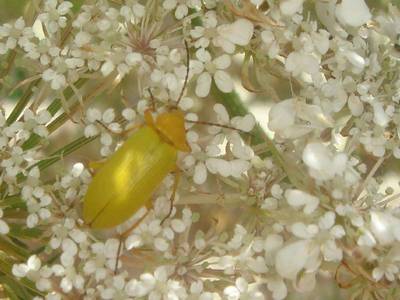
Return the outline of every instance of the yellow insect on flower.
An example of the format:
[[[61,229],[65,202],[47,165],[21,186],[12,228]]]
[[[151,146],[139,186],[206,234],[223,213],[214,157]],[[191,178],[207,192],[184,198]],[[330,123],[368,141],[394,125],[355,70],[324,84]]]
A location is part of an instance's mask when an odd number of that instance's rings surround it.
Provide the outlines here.
[[[95,175],[84,198],[83,216],[85,223],[94,228],[110,228],[122,223],[131,217],[136,211],[150,200],[152,194],[167,175],[176,169],[177,151],[190,152],[190,148],[186,140],[183,112],[177,109],[168,112],[162,113],[154,120],[150,111],[146,111],[145,116],[146,124],[132,135],[107,161]]]
[[[129,138],[105,163],[94,177],[84,198],[83,213],[83,218],[86,224],[93,228],[109,228],[119,225],[128,219],[152,198],[151,196],[167,175],[177,169],[176,163],[178,151],[187,152],[191,151],[186,139],[184,114],[179,108],[175,108],[160,114],[154,119],[150,109],[145,112],[145,124]],[[183,95],[189,75],[189,52],[187,43],[185,40],[187,66],[186,75],[181,92],[176,103],[177,107]],[[175,193],[177,181],[176,177],[170,209],[172,209],[172,202]],[[155,110],[153,95],[149,89],[153,102],[153,110]]]

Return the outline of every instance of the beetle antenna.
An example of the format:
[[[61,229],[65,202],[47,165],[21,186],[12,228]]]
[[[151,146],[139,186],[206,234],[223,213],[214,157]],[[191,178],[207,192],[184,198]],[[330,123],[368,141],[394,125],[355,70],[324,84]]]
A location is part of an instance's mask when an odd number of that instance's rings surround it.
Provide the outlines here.
[[[188,44],[186,40],[184,40],[184,42],[186,50],[186,74],[183,86],[177,101],[176,104],[176,106],[178,106],[181,100],[188,81],[190,66],[190,57]]]
[[[150,87],[149,89],[148,87],[149,95],[150,93],[151,103],[152,111],[154,111],[155,113],[156,109],[155,104],[155,100]]]
[[[224,128],[238,131],[242,133],[249,134],[251,135],[251,133],[245,131],[234,127],[232,126],[226,125],[210,122],[203,121],[199,121],[185,120],[185,122],[196,124],[212,126]]]

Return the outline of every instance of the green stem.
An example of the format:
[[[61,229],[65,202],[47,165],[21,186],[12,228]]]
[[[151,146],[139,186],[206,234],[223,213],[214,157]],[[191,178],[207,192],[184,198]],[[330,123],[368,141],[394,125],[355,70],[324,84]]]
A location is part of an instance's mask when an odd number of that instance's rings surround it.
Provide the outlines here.
[[[12,111],[6,121],[6,125],[10,125],[16,121],[25,108],[29,101],[33,93],[33,87],[37,85],[41,80],[42,79],[37,79],[29,84],[29,85],[20,99],[17,104]]]
[[[37,163],[29,168],[28,170],[29,170],[35,167],[39,167],[40,170],[43,170],[52,165],[63,158],[67,155],[75,151],[85,145],[98,138],[98,136],[94,136],[94,137],[87,138],[85,137],[81,137],[68,144],[50,155],[50,158],[42,160]]]
[[[17,54],[16,50],[11,50],[13,51],[10,51],[6,60],[5,61],[5,65],[3,70],[0,74],[0,79],[2,79],[7,76],[10,71],[15,60]]]
[[[68,144],[54,152],[50,155],[50,158],[47,158],[42,160],[28,168],[27,171],[28,171],[35,167],[38,167],[41,171],[45,169],[64,158],[66,156],[70,154],[85,145],[98,138],[98,135],[93,137],[88,138],[84,137],[80,137]],[[17,175],[18,182],[19,182],[23,181],[26,177],[21,173]]]
[[[67,121],[71,118],[69,117],[76,112],[79,106],[78,102],[71,106],[69,114],[65,112],[60,115],[54,120],[46,126],[50,134],[55,131]],[[91,99],[97,96],[106,90],[111,79],[112,82],[111,76],[109,76],[98,85],[89,93],[82,99],[83,103],[89,102]],[[22,150],[27,150],[32,148],[36,146],[40,141],[40,137],[34,133],[22,146]],[[55,103],[54,101],[48,108],[50,113],[58,111],[60,107],[61,103],[57,99]],[[82,81],[78,84],[82,85],[84,81]]]
[[[219,102],[223,104],[229,113],[230,117],[240,116],[244,116],[250,113],[246,107],[241,100],[238,94],[234,91],[230,93],[224,93],[218,90],[218,89],[214,84],[211,91],[212,96]],[[251,145],[255,145],[265,143],[269,138],[265,132],[257,122],[252,132],[253,137],[251,141]]]

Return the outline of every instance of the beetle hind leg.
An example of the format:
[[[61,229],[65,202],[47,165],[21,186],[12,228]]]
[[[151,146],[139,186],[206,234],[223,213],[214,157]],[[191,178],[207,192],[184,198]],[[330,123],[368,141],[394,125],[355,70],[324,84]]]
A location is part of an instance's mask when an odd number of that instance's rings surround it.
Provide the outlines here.
[[[147,210],[144,214],[143,216],[142,216],[127,229],[121,233],[119,235],[119,242],[114,269],[114,274],[117,274],[120,257],[121,257],[123,249],[123,244],[130,233],[146,218],[149,212],[149,210]]]
[[[180,171],[181,170],[177,169],[175,175],[175,179],[174,181],[172,193],[170,199],[170,205],[168,213],[163,219],[160,224],[162,225],[165,221],[165,220],[169,218],[173,210],[173,206],[175,197],[176,196],[176,192],[180,178]]]

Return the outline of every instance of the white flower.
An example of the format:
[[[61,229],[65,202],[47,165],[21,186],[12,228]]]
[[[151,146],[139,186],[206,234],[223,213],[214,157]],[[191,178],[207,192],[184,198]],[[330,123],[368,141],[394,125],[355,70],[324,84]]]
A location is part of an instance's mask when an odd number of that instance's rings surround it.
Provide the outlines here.
[[[375,281],[379,281],[385,277],[388,281],[392,281],[392,282],[396,280],[396,275],[398,275],[399,271],[398,261],[399,259],[397,251],[392,248],[392,250],[386,255],[382,257],[378,257],[378,266],[373,269],[372,273],[372,277],[373,277]]]
[[[400,219],[393,216],[389,213],[376,211],[370,211],[371,221],[371,230],[373,234],[377,240],[381,245],[387,245],[396,241],[400,241]]]
[[[184,162],[187,167],[194,167],[194,180],[196,184],[201,184],[205,182],[207,178],[207,171],[213,174],[217,174],[226,177],[232,176],[239,179],[251,166],[250,160],[255,156],[253,150],[243,142],[237,131],[231,129],[227,129],[228,135],[218,126],[213,126],[209,128],[210,133],[215,135],[207,145],[204,153],[198,143],[198,137],[196,133],[189,141],[192,151],[191,155],[185,157]],[[225,125],[245,131],[251,131],[255,124],[254,117],[247,115],[243,117],[235,117],[230,120],[227,112],[224,106],[220,104],[215,104],[214,109],[218,117],[216,124]],[[229,145],[234,158],[229,160],[224,159],[226,145]],[[196,164],[196,158],[198,161]]]
[[[88,108],[86,115],[86,126],[84,130],[85,137],[92,137],[100,134],[100,141],[103,146],[100,151],[103,156],[107,156],[111,154],[110,148],[113,142],[113,138],[111,132],[117,134],[123,130],[122,129],[119,123],[114,121],[115,119],[115,114],[114,109],[110,108],[101,113],[98,109],[94,108]],[[126,111],[125,114],[130,114],[130,117],[134,118],[134,115],[132,115],[132,112]]]
[[[252,291],[249,289],[249,285],[247,281],[242,277],[238,277],[235,282],[235,286],[229,286],[224,289],[224,294],[227,300],[259,300],[264,299],[264,297],[262,293],[256,290]]]
[[[66,87],[66,83],[67,84],[65,76],[62,74],[58,73],[54,70],[50,68],[43,72],[42,77],[44,81],[52,82],[51,83],[51,88],[55,90],[58,90],[63,88]]]
[[[285,191],[285,197],[290,205],[296,208],[304,207],[303,212],[306,214],[310,214],[316,210],[319,204],[319,200],[318,198],[303,191],[299,190],[291,189],[289,189]]]
[[[140,278],[147,291],[148,295],[148,299],[162,299],[166,295],[172,299],[186,299],[187,296],[186,291],[181,284],[177,281],[170,279],[169,278],[171,271],[169,267],[163,266],[159,266],[154,272],[154,274],[147,273],[141,274]]]
[[[291,52],[287,58],[285,64],[285,69],[290,72],[297,77],[304,74],[310,76],[310,80],[308,77],[301,77],[304,81],[313,83],[318,86],[323,80],[322,76],[320,72],[320,64],[317,59],[313,56],[309,54],[298,52]]]
[[[253,23],[246,19],[237,19],[236,21],[230,24],[226,24],[220,25],[217,29],[220,36],[218,39],[214,40],[214,44],[222,48],[225,52],[229,53],[233,53],[235,49],[235,45],[244,46],[248,45],[253,35],[254,27]]]
[[[269,129],[273,131],[281,137],[291,139],[301,137],[315,130],[321,131],[326,128],[333,127],[333,121],[331,117],[325,113],[320,106],[308,104],[304,103],[297,99],[286,99],[272,106],[269,112],[269,120],[268,125]]]
[[[287,295],[287,288],[282,278],[281,278],[277,276],[276,277],[268,278],[267,282],[267,286],[270,291],[272,291],[272,295],[274,300],[278,300],[285,299]]]
[[[126,4],[130,4],[129,6],[127,5],[122,6],[119,13],[124,17],[127,22],[137,22],[144,16],[147,8],[136,0],[132,0],[134,1],[128,1],[130,2]],[[117,12],[115,12],[116,14],[117,16]]]
[[[360,227],[364,226],[364,222],[363,218],[359,212],[353,207],[349,205],[339,205],[336,207],[336,211],[338,215],[347,217],[348,218],[349,218],[353,226]]]
[[[287,15],[290,16],[302,11],[303,5],[304,0],[284,0],[280,2],[280,9],[283,15]]]
[[[25,111],[24,109],[24,123],[23,127],[24,131],[21,132],[21,135],[23,135],[23,138],[26,139],[33,133],[35,133],[40,136],[43,137],[47,137],[48,133],[48,131],[45,125],[50,121],[52,117],[50,113],[46,110],[42,110],[35,114],[30,109],[26,109]]]
[[[337,4],[336,11],[336,16],[343,25],[347,25],[357,27],[362,25],[369,21],[372,17],[368,7],[364,0],[343,0],[341,3]]]
[[[175,17],[179,20],[186,16],[187,16],[188,12],[189,12],[189,8],[195,8],[201,6],[201,1],[199,0],[188,0],[190,1],[184,0],[164,0],[163,5],[163,7],[167,10],[171,10],[175,9]]]
[[[288,244],[278,251],[275,262],[275,267],[278,274],[284,278],[291,279],[296,279],[297,275],[302,269],[306,267],[309,262],[308,259],[313,258],[311,255],[312,251],[311,240],[300,240],[295,242]]]
[[[395,275],[398,274],[399,270],[399,267],[393,264],[389,264],[391,265],[377,267],[373,269],[372,275],[375,280],[378,281],[380,280],[385,276],[386,279],[390,281],[394,281],[395,279]]]
[[[22,46],[20,47],[25,47],[29,45],[29,39],[33,37],[33,33],[31,27],[25,27],[25,20],[21,17],[16,20],[14,24],[7,23],[0,26],[0,55],[5,53],[11,49],[15,49],[17,45]]]
[[[61,28],[65,27],[67,23],[67,18],[66,16],[69,12],[73,5],[70,1],[63,1],[58,5],[58,0],[46,0],[44,4],[44,12],[38,15],[38,19],[42,21],[46,27],[47,31],[52,34],[56,32]]]
[[[195,39],[194,46],[197,48],[207,48],[210,44],[210,40],[214,41],[214,37],[218,36],[217,30],[216,28],[218,24],[217,17],[215,11],[211,10],[206,12],[202,19],[202,26],[195,26],[190,32],[191,38]]]
[[[45,291],[51,290],[52,286],[50,278],[53,274],[52,270],[48,266],[43,266],[40,259],[37,255],[33,255],[28,258],[27,263],[15,264],[12,267],[12,273],[15,277],[19,278],[23,278],[25,277],[35,283],[36,288],[40,291]]]
[[[75,37],[75,42],[78,47],[81,47],[89,43],[90,43],[91,39],[91,35],[89,33],[82,31],[81,31],[77,33]]]
[[[345,171],[347,167],[348,161],[347,155],[344,153],[340,153],[334,154],[327,148],[321,143],[310,143],[304,148],[303,155],[303,160],[308,167],[311,176],[318,180],[329,180],[337,176],[341,176]]]
[[[195,94],[200,97],[205,97],[209,94],[211,86],[212,78],[213,78],[217,86],[222,92],[227,93],[231,92],[233,89],[233,81],[228,73],[223,70],[227,69],[230,66],[231,62],[230,56],[226,54],[218,57],[211,61],[211,55],[207,50],[203,49],[199,49],[196,53],[197,58],[203,65],[201,69],[200,74],[197,80]]]

